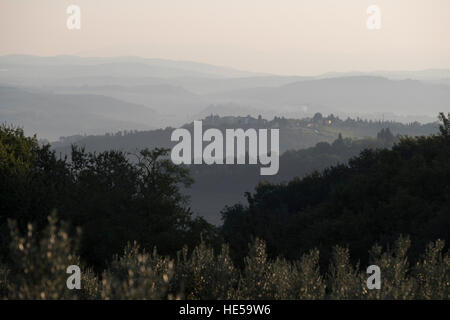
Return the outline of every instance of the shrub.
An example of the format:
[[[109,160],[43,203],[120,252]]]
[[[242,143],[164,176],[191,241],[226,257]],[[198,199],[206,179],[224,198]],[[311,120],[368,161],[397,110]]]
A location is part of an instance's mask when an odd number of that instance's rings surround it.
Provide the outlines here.
[[[360,299],[363,291],[363,285],[364,281],[362,275],[359,271],[359,264],[354,268],[350,262],[350,254],[348,248],[346,248],[335,246],[333,250],[332,259],[329,270],[328,279],[330,291],[330,298],[339,300],[346,299]]]
[[[22,236],[14,222],[10,222],[11,235],[10,260],[0,266],[0,297],[8,299],[186,299],[247,299],[251,300],[274,299],[450,299],[450,256],[448,251],[444,253],[444,242],[440,240],[429,244],[420,260],[411,267],[407,255],[411,242],[408,237],[399,237],[393,248],[385,251],[376,244],[370,252],[370,261],[381,268],[381,290],[368,290],[366,283],[368,276],[358,262],[355,266],[351,262],[349,249],[339,246],[334,247],[328,271],[324,274],[319,271],[319,250],[314,249],[303,255],[299,261],[290,261],[283,258],[268,259],[265,241],[257,238],[250,246],[241,271],[232,263],[228,246],[224,244],[218,253],[203,241],[191,251],[186,247],[178,253],[177,259],[159,255],[156,250],[149,253],[135,242],[126,246],[122,255],[115,255],[99,281],[91,268],[82,268],[81,290],[69,290],[66,286],[67,274],[66,269],[70,264],[80,265],[80,258],[76,255],[77,241],[69,237],[64,223],[58,223],[56,215],[48,217],[49,224],[38,239],[32,226],[28,224],[28,232]]]
[[[10,256],[10,269],[15,271],[7,274],[7,297],[10,299],[75,299],[79,297],[86,298],[95,298],[96,292],[95,279],[90,271],[82,271],[82,281],[85,280],[90,283],[89,290],[68,290],[66,283],[68,275],[66,272],[68,265],[80,265],[80,259],[76,254],[77,242],[69,238],[67,231],[67,225],[64,224],[58,225],[58,220],[55,213],[48,217],[48,225],[38,238],[35,232],[32,225],[28,223],[26,235],[22,235],[18,229],[16,222],[10,220],[9,223],[11,233]]]
[[[146,299],[158,300],[170,297],[168,293],[169,282],[173,276],[174,270],[174,261],[165,257],[160,257],[154,249],[153,255],[141,249],[138,244],[134,243],[127,245],[122,256],[116,255],[107,270],[103,273],[101,297],[106,300],[115,299],[125,299],[123,300],[137,299],[141,300]]]
[[[179,253],[177,262],[175,282],[177,283],[176,288],[179,291],[184,292],[184,298],[191,299],[230,299],[234,297],[238,278],[238,272],[232,262],[227,245],[223,245],[219,254],[215,255],[213,248],[209,247],[202,241],[192,252],[190,256],[188,254],[188,248],[186,247]]]
[[[443,254],[444,245],[444,241],[438,239],[437,241],[428,245],[425,253],[421,261],[417,262],[413,274],[417,282],[416,298],[423,299],[450,299],[450,257],[449,252]]]
[[[380,267],[382,276],[382,290],[374,290],[367,294],[368,298],[385,299],[410,299],[414,298],[415,284],[415,279],[411,277],[409,273],[410,269],[407,254],[411,244],[409,238],[400,237],[396,242],[394,248],[383,253],[381,247],[376,245],[371,250],[370,255],[372,263]]]
[[[264,241],[260,239],[256,239],[250,247],[249,254],[244,260],[245,266],[239,284],[239,288],[237,297],[240,299],[254,299],[258,300],[277,299],[293,299],[295,296],[294,284],[298,278],[298,270],[293,264],[283,259],[279,258],[274,261],[270,261],[267,256],[266,245]]]
[[[298,275],[299,279],[298,298],[306,300],[319,299],[324,299],[325,293],[326,285],[323,278],[320,273],[319,264],[319,251],[316,249],[312,249],[308,254],[304,254],[298,264],[299,266],[299,274]]]

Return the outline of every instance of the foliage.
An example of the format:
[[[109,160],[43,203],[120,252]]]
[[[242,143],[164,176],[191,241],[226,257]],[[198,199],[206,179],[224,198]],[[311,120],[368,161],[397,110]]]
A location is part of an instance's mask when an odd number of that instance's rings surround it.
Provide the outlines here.
[[[46,216],[65,198],[57,196],[56,190],[60,190],[59,195],[63,193],[67,170],[65,169],[63,160],[57,160],[47,146],[39,146],[36,137],[26,137],[22,129],[1,125],[0,130],[0,245],[0,257],[6,255],[7,245],[10,241],[7,224],[7,220],[11,218],[16,220],[21,230],[26,230],[27,223],[32,221],[38,229],[46,225]]]
[[[319,172],[314,172],[303,178],[295,178],[287,183],[260,183],[253,194],[247,194],[248,206],[238,205],[226,208],[223,212],[223,222],[222,233],[235,255],[235,261],[240,261],[247,253],[246,243],[257,237],[267,240],[268,256],[281,255],[290,259],[296,259],[316,246],[321,251],[320,266],[325,267],[333,255],[331,248],[336,245],[349,248],[356,258],[352,262],[368,263],[369,251],[374,242],[385,248],[403,234],[409,234],[414,245],[408,252],[410,260],[417,261],[428,242],[440,239],[450,242],[450,217],[448,209],[450,205],[450,141],[446,133],[450,122],[442,115],[443,122],[440,135],[412,138],[404,137],[390,149],[367,149],[351,159],[348,164],[339,164]],[[380,133],[380,139],[391,141],[391,134],[386,130]]]
[[[223,245],[219,254],[215,255],[214,248],[207,246],[203,240],[189,255],[189,249],[185,246],[179,254],[176,266],[175,285],[174,290],[177,292],[184,292],[183,298],[195,300],[226,299],[234,298],[239,274],[238,270],[234,266],[230,257],[228,246]]]
[[[35,137],[31,138],[24,137],[22,129],[2,126],[0,132],[0,257],[9,260],[7,244],[10,240],[7,225],[7,219],[15,219],[19,231],[25,232],[30,221],[38,233],[45,227],[47,214],[55,209],[65,221],[70,221],[72,227],[67,231],[73,236],[77,227],[83,227],[80,255],[96,270],[102,270],[114,254],[120,252],[128,242],[136,240],[145,248],[150,249],[157,245],[163,254],[174,254],[186,244],[192,246],[199,243],[201,235],[210,242],[217,237],[216,230],[202,218],[194,218],[188,206],[188,200],[181,192],[181,186],[189,186],[192,182],[187,169],[172,163],[167,157],[168,149],[143,150],[135,156],[119,151],[107,151],[100,153],[87,153],[83,148],[73,147],[70,158],[58,158],[48,145],[39,145]]]
[[[442,125],[439,127],[441,135],[446,138],[449,138],[450,136],[450,112],[446,117],[444,113],[440,113],[439,115],[439,119],[442,121]]]
[[[6,279],[6,285],[7,297],[11,299],[58,299],[95,298],[98,289],[97,282],[90,269],[82,270],[82,281],[86,284],[80,292],[67,290],[66,283],[68,275],[65,270],[71,265],[80,265],[80,258],[75,254],[77,242],[69,238],[66,225],[58,225],[57,216],[54,214],[48,217],[48,225],[39,239],[36,235],[33,226],[28,224],[26,235],[21,234],[15,221],[10,221],[11,240],[10,249],[11,261],[9,265],[9,271],[1,276]]]
[[[116,255],[109,267],[102,275],[102,288],[101,297],[106,300],[115,299],[163,299],[168,297],[169,282],[173,276],[174,270],[174,261],[166,257],[160,257],[155,251],[152,255],[143,250],[141,251],[137,243],[127,245],[122,256]]]
[[[450,299],[450,257],[446,245],[450,239],[450,161],[449,119],[442,113],[440,134],[432,137],[403,138],[390,149],[365,150],[345,164],[341,164],[286,183],[260,183],[254,194],[247,193],[248,206],[238,204],[223,211],[222,241],[216,229],[201,218],[194,218],[180,187],[193,183],[186,168],[174,165],[167,157],[167,149],[142,150],[137,156],[115,150],[89,154],[83,148],[73,147],[71,158],[59,158],[46,146],[39,145],[36,138],[26,138],[21,129],[2,126],[0,132],[0,296],[9,299],[358,299]],[[74,264],[82,267],[82,290],[70,290],[66,288],[67,267]],[[310,151],[318,155],[329,155],[330,150],[348,150],[353,145],[340,136],[332,145],[323,142]],[[368,276],[365,269],[370,263],[381,267],[382,290],[369,290],[365,282]],[[395,139],[389,130],[382,130],[376,140],[383,147],[390,147]],[[294,165],[298,159],[294,152],[286,155]],[[67,224],[59,221],[55,213],[46,217],[54,209]]]
[[[43,237],[37,242],[31,226],[25,236],[20,235],[14,222],[9,224],[12,232],[11,253],[14,258],[10,265],[0,267],[0,291],[5,299],[193,299],[290,299],[450,299],[450,252],[443,252],[444,244],[441,240],[429,245],[421,261],[411,268],[406,255],[410,242],[408,238],[399,238],[393,249],[383,252],[379,246],[374,246],[371,252],[373,260],[381,269],[381,290],[368,290],[365,284],[368,275],[356,265],[351,264],[349,249],[335,246],[328,273],[320,273],[318,265],[318,250],[314,249],[302,256],[300,261],[288,261],[282,258],[271,259],[267,257],[265,242],[257,238],[249,247],[249,254],[245,259],[245,267],[241,271],[233,265],[226,245],[217,254],[214,249],[202,242],[190,252],[186,248],[179,252],[179,258],[174,260],[170,257],[148,252],[135,243],[127,245],[122,255],[116,255],[102,275],[97,275],[88,268],[82,268],[81,290],[70,290],[66,288],[67,266],[81,263],[76,253],[75,241],[69,238],[63,223],[58,223],[55,216],[51,216]]]

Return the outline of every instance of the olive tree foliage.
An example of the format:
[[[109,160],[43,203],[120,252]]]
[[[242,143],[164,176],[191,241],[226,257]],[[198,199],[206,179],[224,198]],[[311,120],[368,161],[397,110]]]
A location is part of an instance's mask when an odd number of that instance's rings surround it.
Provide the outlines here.
[[[170,298],[168,291],[169,287],[169,282],[172,278],[174,273],[174,261],[167,257],[162,257],[157,254],[156,249],[153,253],[149,253],[141,249],[137,243],[129,243],[121,256],[116,255],[107,270],[102,273],[102,284],[101,297],[106,300],[115,299],[129,300],[130,299],[137,300],[148,299],[157,300]]]
[[[0,268],[0,286],[0,290],[7,299],[94,299],[98,297],[99,283],[91,268],[82,268],[81,279],[83,286],[81,290],[68,290],[67,283],[68,276],[67,271],[68,266],[74,265],[81,266],[80,258],[77,253],[78,240],[69,237],[67,224],[59,222],[54,212],[48,219],[48,225],[38,237],[32,224],[28,224],[26,233],[21,233],[15,221],[9,219],[9,225],[11,236],[10,251],[11,257],[9,265]]]
[[[219,251],[202,242],[191,250],[183,248],[176,259],[143,249],[136,243],[128,244],[121,255],[115,255],[104,271],[97,273],[84,265],[77,254],[77,240],[69,237],[66,224],[60,222],[53,214],[49,219],[43,235],[37,239],[30,224],[25,235],[19,231],[15,222],[10,221],[12,262],[0,265],[0,294],[7,299],[190,299],[241,299],[250,300],[273,299],[339,299],[450,299],[450,254],[444,251],[445,244],[440,240],[430,243],[419,261],[411,265],[406,257],[411,241],[406,237],[399,238],[392,249],[384,250],[378,245],[374,245],[370,253],[372,262],[381,268],[381,289],[369,290],[366,285],[367,275],[365,269],[351,262],[349,249],[335,245],[327,272],[319,269],[319,252],[316,248],[303,255],[299,261],[289,261],[282,258],[268,259],[264,240],[257,239],[251,244],[242,269],[235,267],[230,257],[229,250],[225,244]],[[68,265],[79,265],[81,269],[81,290],[70,290],[66,284],[68,276],[66,272]]]

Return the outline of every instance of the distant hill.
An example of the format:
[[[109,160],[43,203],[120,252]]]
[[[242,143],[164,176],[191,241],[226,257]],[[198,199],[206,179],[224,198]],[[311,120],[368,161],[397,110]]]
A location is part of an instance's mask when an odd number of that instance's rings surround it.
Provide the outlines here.
[[[170,124],[173,125],[181,125],[190,120],[188,115],[202,110],[209,105],[202,96],[193,93],[180,86],[165,84],[154,84],[152,85],[137,85],[133,86],[113,85],[66,87],[57,88],[57,92],[67,94],[95,94],[102,95],[148,107],[156,111],[161,116],[165,117],[165,121],[158,123],[162,126]],[[185,110],[185,116],[182,115]]]
[[[276,176],[260,176],[259,165],[244,166],[226,165],[192,165],[188,166],[195,183],[185,191],[191,198],[191,205],[194,212],[205,218],[210,222],[217,225],[221,224],[221,217],[220,212],[227,206],[246,202],[245,194],[248,192],[252,193],[260,182],[282,183],[290,180],[295,177],[301,178],[315,170],[321,171],[331,166],[346,162],[352,157],[357,155],[365,148],[389,148],[396,139],[393,135],[387,139],[382,134],[377,137],[361,139],[339,138],[331,143],[321,142],[310,148],[299,150],[287,151],[280,156],[280,170]]]
[[[442,110],[446,110],[450,104],[450,87],[446,85],[428,84],[413,80],[391,80],[379,77],[358,76],[360,77],[350,77],[300,81],[275,88],[256,88],[218,93],[210,97],[219,100],[236,103],[243,103],[266,108],[276,105],[281,106],[288,105],[307,106],[313,110],[349,113],[394,112],[398,114],[412,115],[436,114]]]
[[[246,116],[227,116],[209,115],[203,119],[204,131],[208,128],[216,128],[223,131],[227,129],[240,128],[246,129],[251,128],[280,128],[280,152],[282,153],[288,150],[297,150],[311,147],[320,142],[333,142],[341,134],[345,137],[356,138],[375,137],[381,129],[389,127],[393,134],[414,136],[421,135],[429,135],[438,131],[438,123],[421,124],[417,122],[406,124],[390,121],[371,121],[360,119],[341,119],[332,115],[326,116],[318,112],[315,116],[301,119],[292,119],[281,117],[275,117],[271,120]],[[57,152],[70,152],[70,144],[74,142],[85,147],[87,151],[105,151],[111,149],[129,151],[131,152],[145,148],[164,147],[170,148],[176,144],[170,141],[170,136],[175,128],[170,127],[163,129],[141,131],[129,130],[125,132],[111,131],[107,134],[82,136],[76,138],[68,136],[52,143]],[[182,126],[192,131],[192,123],[187,123]]]
[[[40,72],[40,76],[44,78],[57,77],[62,78],[73,77],[104,76],[137,77],[147,76],[164,78],[187,77],[229,78],[258,76],[263,74],[242,71],[230,68],[188,61],[181,61],[158,59],[149,59],[137,57],[95,57],[61,56],[45,57],[25,55],[9,55],[0,57],[0,69],[7,69],[7,77],[33,77],[29,70]]]
[[[249,117],[230,117],[208,116],[203,121],[204,130],[210,127],[218,128],[223,131],[228,128],[280,128],[280,172],[274,177],[261,177],[259,171],[259,165],[246,166],[224,165],[193,165],[188,167],[195,182],[190,189],[184,191],[191,196],[191,205],[194,212],[204,217],[209,221],[216,224],[220,223],[220,212],[224,207],[244,200],[244,193],[253,191],[260,180],[268,180],[274,182],[286,181],[295,176],[302,176],[309,173],[313,170],[321,170],[329,166],[347,161],[351,156],[356,156],[363,148],[390,147],[395,139],[393,135],[407,135],[411,136],[428,135],[438,132],[438,123],[431,123],[424,125],[417,123],[404,124],[397,122],[386,122],[349,119],[343,120],[333,116],[323,116],[318,113],[313,118],[295,119],[289,119],[278,117],[271,120]],[[135,153],[139,150],[146,148],[164,147],[170,148],[175,144],[169,140],[174,128],[146,131],[133,131],[112,133],[106,135],[66,137],[52,144],[58,154],[70,154],[71,143],[84,147],[86,151],[97,152],[111,150],[121,150]],[[378,134],[385,128],[389,128],[389,134],[383,135]],[[192,124],[186,124],[184,127],[192,131]],[[343,138],[339,138],[340,133]]]
[[[332,72],[326,73],[317,77],[321,79],[326,78],[340,77],[369,76],[376,76],[383,77],[394,80],[403,80],[407,79],[431,82],[438,83],[445,83],[450,76],[450,69],[425,69],[427,70],[407,71],[384,71],[362,72]]]
[[[44,57],[20,55],[0,56],[0,87],[13,87],[30,93],[49,94],[53,96],[65,96],[64,103],[68,95],[80,95],[79,100],[84,101],[86,96],[104,96],[103,103],[96,98],[95,107],[87,101],[87,109],[97,109],[110,98],[111,104],[117,107],[117,114],[124,114],[118,118],[108,113],[95,113],[76,124],[77,116],[70,113],[58,113],[46,112],[44,122],[38,119],[32,121],[29,114],[14,111],[12,120],[31,128],[30,135],[35,130],[40,136],[50,138],[78,134],[96,134],[121,130],[174,127],[214,114],[222,116],[256,116],[261,115],[265,118],[282,117],[299,119],[312,116],[318,112],[346,117],[380,120],[393,120],[407,123],[417,121],[424,123],[431,122],[439,111],[446,110],[450,104],[450,71],[445,69],[419,71],[330,73],[313,77],[271,75],[244,71],[194,62],[132,57],[114,57],[106,58],[66,56]],[[150,108],[156,112],[151,118],[137,110],[137,106]],[[101,118],[107,118],[108,125],[103,125]],[[64,117],[70,114],[71,120]],[[123,110],[119,111],[120,103]]]
[[[58,139],[62,135],[87,134],[96,134],[127,129],[150,129],[157,124],[157,117],[154,111],[146,107],[118,100],[107,96],[88,94],[54,94],[50,92],[4,87],[0,87],[0,119],[5,122],[23,127],[27,134],[37,134],[41,138],[52,140]]]

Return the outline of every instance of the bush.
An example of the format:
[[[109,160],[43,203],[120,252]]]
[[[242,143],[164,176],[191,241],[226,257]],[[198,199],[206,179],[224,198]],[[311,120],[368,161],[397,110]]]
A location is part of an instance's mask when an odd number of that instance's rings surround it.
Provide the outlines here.
[[[3,277],[8,277],[2,283],[6,282],[7,298],[12,299],[75,299],[79,297],[87,299],[97,297],[97,290],[96,281],[89,269],[82,271],[82,282],[89,284],[84,290],[68,290],[66,285],[67,275],[66,270],[69,265],[80,265],[80,259],[76,254],[78,241],[70,239],[65,224],[58,225],[56,214],[52,214],[48,219],[48,226],[44,230],[42,235],[38,238],[31,224],[28,224],[26,235],[21,234],[15,221],[9,221],[11,234],[10,255],[10,268],[13,272],[4,273]]]
[[[158,300],[170,297],[168,294],[169,282],[172,279],[174,271],[174,263],[171,259],[159,256],[155,250],[152,255],[141,249],[138,244],[134,243],[127,245],[122,256],[115,256],[109,268],[103,274],[101,297],[106,300],[115,299],[122,299],[126,300],[135,299],[149,299]]]
[[[26,235],[21,235],[15,223],[11,222],[11,261],[0,266],[0,294],[7,299],[189,299],[247,299],[252,300],[269,299],[340,299],[450,299],[450,256],[448,251],[444,253],[444,242],[440,240],[429,244],[421,259],[411,267],[407,256],[411,241],[406,237],[399,237],[392,249],[385,251],[376,244],[370,252],[371,262],[381,268],[381,290],[368,290],[366,283],[368,276],[365,269],[351,263],[349,248],[335,246],[327,273],[321,273],[319,266],[319,250],[314,249],[303,255],[299,261],[289,261],[283,258],[270,259],[267,254],[266,243],[258,238],[249,247],[249,254],[244,260],[244,265],[241,270],[232,263],[228,246],[224,244],[218,253],[203,241],[191,251],[186,247],[178,253],[177,259],[159,255],[155,250],[150,254],[135,242],[127,245],[122,255],[115,255],[107,269],[102,272],[101,279],[89,268],[82,268],[81,290],[69,290],[66,286],[67,276],[66,269],[70,264],[82,265],[76,253],[77,241],[68,237],[65,223],[58,223],[56,215],[48,217],[49,224],[38,241],[30,224]]]
[[[229,252],[229,246],[223,245],[219,254],[215,256],[214,249],[209,247],[203,241],[193,250],[191,255],[188,254],[188,248],[186,247],[179,253],[176,270],[175,285],[177,290],[184,293],[183,297],[187,299],[201,300],[210,299],[231,299],[235,297],[235,290],[238,280],[238,272],[232,262]]]
[[[299,266],[299,286],[298,290],[299,296],[297,298],[307,300],[318,299],[322,299],[325,297],[325,293],[326,285],[320,273],[319,264],[319,251],[316,249],[312,249],[308,254],[304,254],[298,264]]]
[[[423,299],[449,299],[450,295],[449,291],[450,289],[450,258],[449,253],[443,254],[444,244],[443,240],[438,240],[435,242],[429,244],[424,255],[422,260],[416,264],[413,274],[416,280],[417,288],[417,294],[416,298]]]

